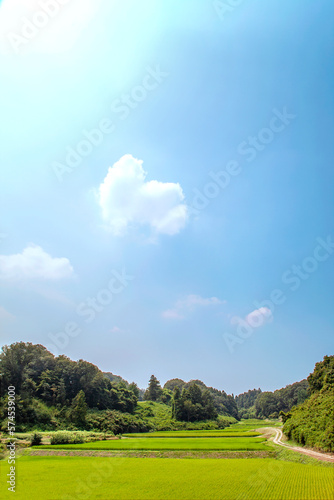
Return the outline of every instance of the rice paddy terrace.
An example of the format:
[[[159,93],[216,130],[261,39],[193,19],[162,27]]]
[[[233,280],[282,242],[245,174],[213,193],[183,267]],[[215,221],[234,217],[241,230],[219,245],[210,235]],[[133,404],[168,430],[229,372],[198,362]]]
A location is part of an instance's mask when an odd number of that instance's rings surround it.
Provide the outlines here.
[[[214,431],[174,431],[124,435],[121,439],[109,439],[75,444],[51,445],[44,439],[45,444],[25,449],[18,461],[18,474],[20,478],[16,492],[16,499],[29,498],[29,491],[33,492],[32,498],[68,500],[76,498],[131,500],[187,500],[215,499],[238,500],[246,499],[267,500],[333,500],[333,464],[324,463],[281,448],[274,444],[266,427],[278,424],[266,422],[262,424],[246,421],[231,426],[226,429]],[[1,463],[1,474],[7,474],[8,464],[4,459]],[[7,491],[1,491],[2,498],[7,498],[11,493]]]

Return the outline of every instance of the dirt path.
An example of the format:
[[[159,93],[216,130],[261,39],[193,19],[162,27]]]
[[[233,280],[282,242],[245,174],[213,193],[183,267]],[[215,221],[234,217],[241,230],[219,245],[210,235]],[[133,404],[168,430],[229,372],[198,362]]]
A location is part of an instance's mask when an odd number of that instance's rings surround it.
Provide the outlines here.
[[[278,445],[282,446],[291,450],[296,451],[317,459],[324,461],[334,462],[334,455],[331,455],[314,451],[310,449],[299,447],[294,447],[286,444],[282,442],[283,433],[282,433],[281,429],[278,429],[272,428],[272,430],[275,430],[276,434],[273,440],[274,443]]]
[[[274,458],[274,452],[261,450],[259,451],[197,451],[185,450],[163,451],[113,451],[91,450],[53,450],[49,449],[45,450],[37,450],[25,449],[24,455],[35,456],[64,456],[79,457],[83,456],[88,457],[111,457],[118,458],[122,457],[135,458],[176,458],[199,459],[229,459],[240,458],[244,459],[251,458]]]

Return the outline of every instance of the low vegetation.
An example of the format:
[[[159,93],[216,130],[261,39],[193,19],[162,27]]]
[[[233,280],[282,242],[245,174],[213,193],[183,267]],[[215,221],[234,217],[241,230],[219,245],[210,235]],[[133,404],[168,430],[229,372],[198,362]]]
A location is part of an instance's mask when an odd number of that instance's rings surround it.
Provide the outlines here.
[[[35,432],[31,435],[30,442],[31,446],[37,446],[41,444],[42,442],[42,434],[40,433]]]
[[[106,450],[266,450],[267,446],[263,438],[252,437],[248,438],[240,437],[236,438],[230,437],[218,438],[207,438],[203,437],[199,438],[167,438],[128,438],[79,444],[74,444],[54,445],[51,449]],[[51,446],[43,446],[43,449],[47,449]]]
[[[241,431],[239,432],[235,431],[217,430],[201,431],[195,430],[193,431],[178,431],[156,432],[146,433],[124,434],[123,438],[124,437],[153,438],[165,438],[169,437],[182,438],[197,437],[195,438],[204,437],[255,437],[261,434],[258,432],[253,432]]]
[[[218,460],[209,458],[204,460],[164,458],[130,458],[76,457],[57,456],[41,457],[37,456],[31,457],[27,456],[20,459],[20,483],[25,487],[18,488],[15,494],[16,500],[25,500],[29,498],[51,499],[56,500],[79,498],[118,500],[196,500],[207,498],[214,500],[326,500],[332,499],[333,487],[333,472],[331,468],[261,458],[243,459],[226,459]],[[1,476],[8,472],[4,462],[0,462]],[[12,493],[4,489],[1,498],[12,498]]]
[[[85,437],[83,433],[77,433],[73,432],[61,431],[62,432],[57,432],[52,434],[51,439],[51,443],[52,445],[71,444],[75,444],[84,443],[85,441]]]

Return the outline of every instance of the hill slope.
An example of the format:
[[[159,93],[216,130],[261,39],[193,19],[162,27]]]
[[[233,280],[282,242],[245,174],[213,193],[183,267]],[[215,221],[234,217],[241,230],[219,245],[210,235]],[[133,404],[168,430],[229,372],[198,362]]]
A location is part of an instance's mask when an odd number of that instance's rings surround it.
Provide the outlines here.
[[[303,445],[320,449],[324,451],[334,452],[334,356],[325,356],[323,361],[316,364],[314,372],[308,376],[308,380],[311,393],[310,398],[300,405],[294,408],[287,414],[282,413],[284,424],[283,431],[289,439],[292,439]]]

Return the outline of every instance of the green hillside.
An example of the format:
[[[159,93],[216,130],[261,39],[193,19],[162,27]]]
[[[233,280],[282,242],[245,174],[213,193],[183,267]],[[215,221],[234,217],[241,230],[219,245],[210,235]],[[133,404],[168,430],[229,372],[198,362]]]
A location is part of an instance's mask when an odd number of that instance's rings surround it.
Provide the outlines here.
[[[300,405],[294,408],[287,414],[282,413],[284,424],[283,430],[289,439],[293,439],[300,444],[326,451],[334,452],[334,356],[325,356],[323,361],[316,364],[314,372],[308,377],[308,381],[311,393],[310,398]]]

